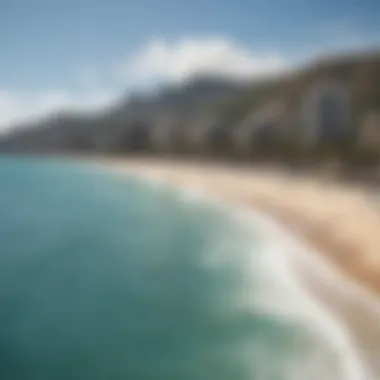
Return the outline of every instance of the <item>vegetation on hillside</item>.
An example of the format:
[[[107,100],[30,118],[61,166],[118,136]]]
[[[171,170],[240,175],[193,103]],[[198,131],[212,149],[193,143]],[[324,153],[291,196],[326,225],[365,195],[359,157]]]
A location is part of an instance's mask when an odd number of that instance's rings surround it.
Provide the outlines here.
[[[64,114],[54,115],[33,125],[18,126],[0,140],[0,150],[4,152],[80,152],[108,154],[126,154],[140,151],[144,153],[157,152],[151,145],[150,134],[153,128],[158,128],[158,121],[166,117],[173,122],[172,146],[168,151],[179,153],[186,153],[186,141],[191,129],[203,124],[212,115],[216,115],[220,126],[214,134],[213,141],[219,141],[217,149],[208,144],[202,154],[216,152],[219,156],[230,157],[242,156],[227,140],[236,127],[251,113],[272,102],[282,102],[288,109],[286,129],[290,125],[293,132],[288,134],[288,138],[271,145],[256,145],[244,158],[280,158],[284,161],[315,160],[338,161],[348,163],[378,163],[380,159],[380,144],[366,148],[362,140],[364,135],[361,129],[367,114],[380,114],[380,52],[372,54],[344,56],[321,60],[313,63],[300,70],[296,70],[281,77],[264,79],[250,83],[237,83],[220,78],[198,78],[180,87],[167,87],[156,97],[142,96],[120,100],[114,107],[100,114],[92,115]],[[308,147],[301,144],[298,138],[299,131],[303,128],[298,116],[302,101],[309,88],[315,84],[330,79],[334,79],[343,85],[350,94],[352,110],[350,132],[336,142],[320,141],[316,146]],[[371,127],[373,133],[380,135],[380,125]]]

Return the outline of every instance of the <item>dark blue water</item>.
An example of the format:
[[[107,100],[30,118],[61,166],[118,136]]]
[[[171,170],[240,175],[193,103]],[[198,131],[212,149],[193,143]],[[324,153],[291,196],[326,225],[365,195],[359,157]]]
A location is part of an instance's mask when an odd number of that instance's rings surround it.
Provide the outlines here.
[[[344,366],[345,357],[312,326],[305,325],[297,312],[303,307],[294,294],[288,293],[273,273],[274,269],[264,260],[268,255],[268,238],[252,225],[247,225],[228,214],[227,210],[185,196],[177,191],[156,187],[135,179],[115,175],[91,166],[36,160],[2,158],[0,164],[0,380],[107,379],[224,380],[257,379],[348,379]]]

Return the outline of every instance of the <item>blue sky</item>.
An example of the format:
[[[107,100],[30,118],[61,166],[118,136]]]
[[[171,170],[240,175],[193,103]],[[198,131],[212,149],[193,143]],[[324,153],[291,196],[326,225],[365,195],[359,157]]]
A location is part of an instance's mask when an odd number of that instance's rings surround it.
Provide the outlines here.
[[[6,124],[19,119],[49,112],[61,107],[98,107],[133,89],[159,82],[185,80],[187,75],[213,71],[241,77],[257,76],[298,63],[317,54],[368,46],[380,46],[380,2],[376,0],[249,0],[193,0],[189,1],[169,0],[0,0],[0,124]]]

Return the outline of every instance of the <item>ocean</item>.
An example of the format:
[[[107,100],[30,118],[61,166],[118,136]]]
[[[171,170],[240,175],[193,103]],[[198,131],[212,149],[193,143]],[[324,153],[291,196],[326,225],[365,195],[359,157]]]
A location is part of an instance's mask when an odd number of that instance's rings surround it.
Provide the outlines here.
[[[151,380],[240,380],[338,380],[363,379],[355,355],[343,339],[338,339],[319,308],[299,290],[286,261],[284,250],[290,249],[253,214],[239,212],[194,192],[165,187],[130,175],[119,175],[93,165],[25,158],[1,158],[0,167],[0,380],[90,380]]]

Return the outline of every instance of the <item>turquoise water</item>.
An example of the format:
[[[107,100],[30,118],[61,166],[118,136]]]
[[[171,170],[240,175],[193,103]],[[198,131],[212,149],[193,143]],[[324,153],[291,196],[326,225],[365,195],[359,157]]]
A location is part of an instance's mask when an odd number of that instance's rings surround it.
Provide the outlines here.
[[[333,342],[334,336],[322,335],[321,328],[308,322],[301,299],[281,282],[280,268],[276,263],[276,249],[281,250],[277,240],[263,233],[256,222],[234,215],[225,208],[204,201],[191,194],[154,186],[132,177],[123,177],[89,166],[21,159],[0,159],[0,376],[1,380],[42,379],[142,379],[198,379],[238,380],[243,379],[341,379],[358,378],[350,375],[345,351]]]

